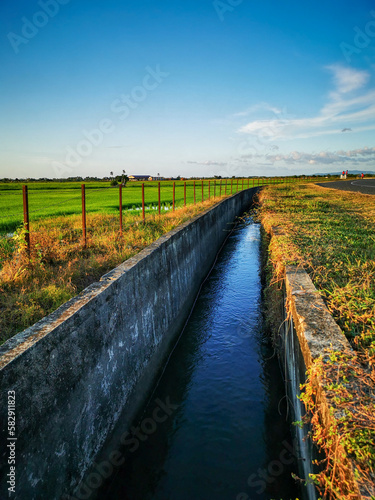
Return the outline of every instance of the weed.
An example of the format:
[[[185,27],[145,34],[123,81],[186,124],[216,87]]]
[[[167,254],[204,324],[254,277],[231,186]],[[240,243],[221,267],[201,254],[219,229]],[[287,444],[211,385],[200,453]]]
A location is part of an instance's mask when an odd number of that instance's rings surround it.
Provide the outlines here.
[[[346,499],[359,498],[348,477],[347,470],[354,465],[354,474],[363,498],[373,498],[375,494],[374,480],[375,476],[375,404],[373,396],[373,389],[375,381],[375,370],[364,353],[326,351],[325,355],[314,362],[308,371],[306,381],[301,388],[301,398],[308,412],[303,420],[312,424],[314,441],[324,453],[324,458],[317,464],[321,466],[321,472],[312,476],[323,498]],[[328,416],[323,414],[321,402],[317,396],[321,387],[332,413]]]
[[[375,381],[375,249],[374,241],[375,217],[375,197],[356,193],[343,192],[312,185],[281,185],[265,187],[260,194],[258,214],[266,233],[270,234],[275,227],[281,227],[284,231],[274,237],[267,249],[268,276],[266,296],[271,297],[276,284],[283,279],[285,265],[300,265],[307,271],[337,322],[357,352],[346,353],[330,352],[323,358],[313,363],[309,370],[307,379],[302,389],[302,398],[308,411],[308,418],[312,425],[314,442],[324,451],[324,459],[320,464],[323,468],[322,472],[312,476],[324,499],[348,499],[358,498],[345,472],[354,465],[354,473],[364,498],[374,498],[375,491],[371,489],[375,479],[375,406],[373,392]],[[323,390],[333,414],[325,416],[318,394]],[[268,309],[274,315],[275,304],[273,296],[268,302]]]
[[[13,238],[0,239],[0,344],[53,311],[63,303],[77,294],[90,284],[100,279],[102,275],[137,253],[165,233],[214,204],[218,199],[180,208],[174,212],[170,211],[161,216],[149,214],[144,225],[139,219],[139,212],[135,215],[126,214],[123,221],[124,227],[122,236],[120,235],[118,216],[109,214],[89,214],[87,218],[88,236],[88,249],[82,250],[81,217],[72,215],[56,217],[34,222],[31,234],[31,255],[27,255],[23,228],[17,230]]]
[[[269,249],[271,262],[289,265],[301,265],[309,274],[341,329],[357,349],[365,348],[370,355],[375,355],[375,248],[374,241],[375,219],[375,200],[373,196],[330,190],[317,186],[309,185],[302,188],[297,185],[282,185],[265,187],[260,196],[260,217],[265,229],[269,232],[273,226],[282,226],[286,235],[273,241],[274,248]]]

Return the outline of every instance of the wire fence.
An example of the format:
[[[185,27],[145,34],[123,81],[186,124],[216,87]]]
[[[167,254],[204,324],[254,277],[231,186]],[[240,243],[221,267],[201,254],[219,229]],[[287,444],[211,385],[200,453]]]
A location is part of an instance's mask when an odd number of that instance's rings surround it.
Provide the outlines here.
[[[47,208],[41,195],[42,189],[31,189],[26,185],[22,185],[22,204],[20,201],[20,211],[7,214],[2,214],[0,218],[4,225],[4,219],[11,219],[13,224],[22,225],[22,216],[21,207],[23,211],[23,223],[26,249],[29,255],[31,251],[31,242],[30,235],[33,231],[32,222],[42,219],[48,219],[61,215],[76,215],[81,213],[82,219],[81,235],[82,239],[82,248],[87,248],[88,242],[88,228],[87,217],[88,213],[105,212],[115,214],[118,219],[118,230],[120,237],[124,231],[124,211],[133,214],[141,213],[141,217],[126,225],[126,227],[141,223],[145,224],[150,214],[161,216],[163,214],[191,204],[195,204],[209,200],[218,200],[224,197],[233,195],[238,192],[246,189],[273,184],[297,182],[297,178],[289,177],[261,178],[256,178],[199,180],[176,182],[141,183],[137,183],[138,191],[137,196],[133,196],[137,190],[126,187],[121,184],[115,189],[111,187],[88,188],[84,183],[75,195],[54,203],[49,202]],[[70,195],[70,189],[53,189],[53,194],[61,198],[62,192],[67,191],[66,195]],[[98,199],[98,194],[103,195],[102,199]],[[65,208],[68,203],[70,204],[68,209]]]

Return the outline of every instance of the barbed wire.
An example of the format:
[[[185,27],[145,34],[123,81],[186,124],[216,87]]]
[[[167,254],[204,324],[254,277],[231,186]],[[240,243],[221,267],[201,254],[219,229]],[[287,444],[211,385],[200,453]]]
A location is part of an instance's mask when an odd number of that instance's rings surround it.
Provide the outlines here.
[[[178,181],[181,183],[175,185],[175,199],[176,207],[185,198],[181,196],[181,191],[184,191],[186,184],[186,189],[190,191],[189,196],[194,188],[194,182],[195,182],[196,203],[201,202],[200,195],[203,181],[197,180],[195,181]],[[165,199],[165,197],[173,193],[173,181],[168,185],[161,186],[160,200],[160,204],[164,206],[173,204],[173,199]],[[76,195],[48,206],[48,209],[55,209],[73,201],[80,202],[81,198],[80,192]],[[227,180],[223,179],[211,180],[211,190],[223,188],[228,184]],[[125,192],[125,198],[122,203],[128,205],[127,211],[131,211],[135,209],[128,206],[131,204],[138,209],[142,206],[142,200],[134,201],[133,200],[127,201]],[[107,187],[92,188],[86,186],[89,194],[112,190],[115,192],[114,187]],[[152,206],[156,208],[151,209],[157,211],[159,200],[154,191],[152,200],[146,201],[147,207]],[[7,219],[14,218],[22,220],[23,212],[7,214],[2,215],[2,219]],[[45,214],[45,208],[36,208],[38,209],[29,210],[29,214],[35,215],[37,214],[48,217],[48,214]],[[60,188],[49,188],[41,190],[37,189],[29,191],[29,194],[35,194],[39,192],[57,191]],[[207,195],[209,188],[207,182],[203,186],[206,197],[204,201],[208,200]],[[158,184],[150,186],[145,185],[145,196],[148,188],[153,188],[154,190],[158,188]],[[95,200],[90,200],[91,196],[86,197],[86,203],[89,204]],[[141,189],[141,185],[136,185],[133,189]],[[79,187],[75,188],[65,188],[68,189],[77,189],[79,192]],[[65,191],[63,187],[60,191]],[[179,190],[180,195],[176,194]],[[242,182],[240,185],[242,191]],[[229,186],[232,185],[230,181]]]
[[[1,216],[2,220],[4,218],[8,218],[13,217],[22,218],[23,216],[23,212],[21,213],[17,213],[2,215]]]
[[[68,203],[68,202],[73,200],[78,201],[80,200],[80,198],[74,197],[75,198],[70,198],[68,199],[55,204],[51,205],[48,206],[49,209],[58,207],[63,205],[64,204]],[[42,211],[44,209],[39,209],[35,210],[29,210],[29,214],[34,214]]]
[[[56,208],[65,204],[71,201],[81,201],[81,196],[80,192],[75,196],[51,205],[47,205],[49,209]],[[31,194],[33,195],[41,191],[45,193],[49,191],[55,191],[59,188],[48,188],[43,190],[37,189],[33,190],[33,189],[29,190],[29,195]],[[100,191],[114,189],[110,187],[103,187],[101,188],[89,188],[91,193]],[[40,213],[42,216],[42,212],[46,209],[40,208],[32,210],[29,210],[29,214],[34,214]],[[12,214],[8,214],[3,216],[4,218],[8,218],[14,215]],[[66,190],[75,189],[79,190],[81,188],[66,188]],[[59,191],[65,191],[64,187]]]

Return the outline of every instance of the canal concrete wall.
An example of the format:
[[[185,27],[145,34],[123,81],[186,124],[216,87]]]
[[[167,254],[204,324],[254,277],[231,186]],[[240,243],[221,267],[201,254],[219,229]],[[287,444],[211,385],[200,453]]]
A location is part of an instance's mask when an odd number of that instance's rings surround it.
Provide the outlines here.
[[[281,338],[280,349],[280,355],[284,369],[284,375],[287,382],[287,395],[292,403],[294,421],[301,422],[306,412],[304,405],[299,398],[301,392],[300,387],[306,380],[306,372],[319,357],[326,355],[325,348],[339,351],[350,350],[350,345],[331,315],[307,273],[302,269],[295,266],[286,266],[285,273],[285,321],[280,331]],[[300,477],[307,478],[319,470],[313,466],[314,460],[318,459],[317,451],[309,437],[311,426],[306,424],[301,427],[297,425],[295,431],[298,443]],[[305,500],[315,500],[319,497],[311,481],[306,483],[303,491]],[[317,387],[317,393],[319,397],[319,404],[327,408],[322,412],[328,417],[329,408],[321,391]],[[328,426],[328,422],[325,418],[325,425]]]
[[[1,498],[8,498],[10,463],[10,448],[6,445],[11,442],[15,452],[15,493],[10,498],[22,499],[61,498],[72,493],[94,460],[120,415],[130,423],[152,388],[156,376],[185,322],[202,281],[210,270],[216,255],[231,228],[236,217],[249,207],[257,188],[239,192],[165,235],[138,254],[104,276],[50,315],[8,341],[0,347],[1,419]],[[16,426],[14,436],[9,435],[7,406],[8,394],[15,397]]]
[[[300,266],[284,266],[284,282],[280,313],[279,327],[276,340],[282,369],[286,383],[286,391],[292,413],[292,420],[300,422],[306,413],[304,405],[299,398],[301,393],[300,385],[306,382],[306,373],[318,358],[327,356],[327,351],[351,352],[351,346],[332,316],[325,304],[321,296],[308,275]],[[313,462],[318,458],[317,451],[309,437],[310,426],[305,424],[301,427],[297,424],[295,431],[298,444],[299,459],[298,463],[301,478],[308,479],[309,475],[318,471]],[[315,380],[314,385],[315,401],[318,409],[319,419],[323,427],[328,428],[335,423],[335,416],[341,412],[332,404],[332,399],[328,400],[319,380]],[[345,480],[352,493],[351,498],[358,500],[362,498],[353,470],[352,464],[346,457],[346,453],[342,448],[338,437],[336,455],[346,467]],[[308,481],[303,489],[303,500],[316,500],[319,496],[311,481]],[[273,240],[285,236],[284,230],[280,227],[273,227],[271,231],[271,248]]]

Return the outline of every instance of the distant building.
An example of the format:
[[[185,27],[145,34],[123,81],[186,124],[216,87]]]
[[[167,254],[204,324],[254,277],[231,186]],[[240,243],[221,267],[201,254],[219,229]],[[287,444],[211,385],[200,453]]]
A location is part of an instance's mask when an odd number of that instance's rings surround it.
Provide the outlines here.
[[[164,180],[164,178],[159,176],[141,175],[129,175],[129,181],[159,181]]]
[[[129,181],[146,181],[153,180],[152,176],[148,175],[129,175]]]

